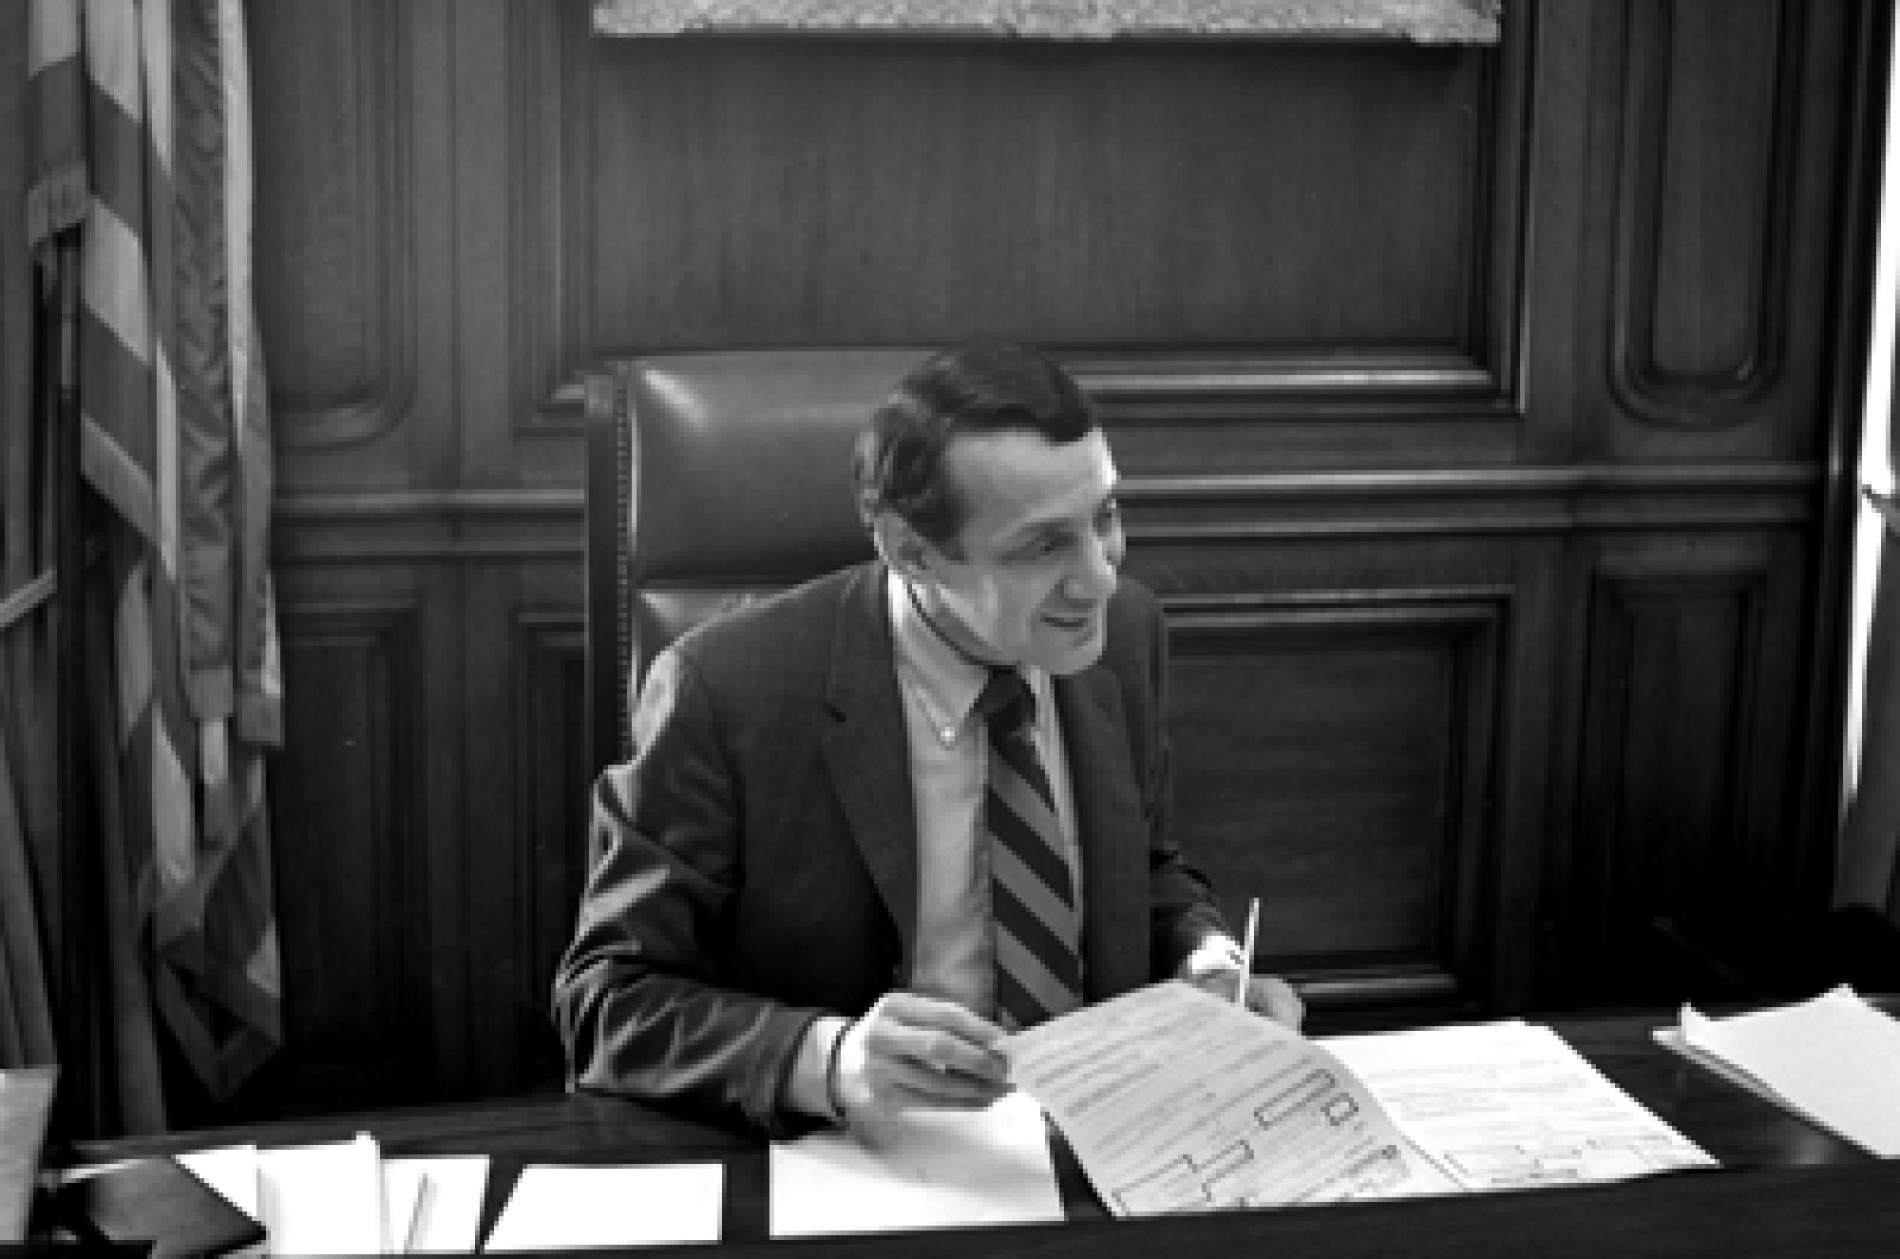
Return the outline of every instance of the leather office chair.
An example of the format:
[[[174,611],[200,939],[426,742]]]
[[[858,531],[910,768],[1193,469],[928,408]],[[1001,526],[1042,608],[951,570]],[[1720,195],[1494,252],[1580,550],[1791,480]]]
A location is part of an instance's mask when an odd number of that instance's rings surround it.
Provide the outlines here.
[[[629,711],[649,662],[673,639],[712,614],[872,555],[871,544],[857,517],[850,467],[851,449],[868,415],[926,350],[849,348],[678,353],[628,359],[587,380],[586,558],[586,687],[589,775],[630,754]]]

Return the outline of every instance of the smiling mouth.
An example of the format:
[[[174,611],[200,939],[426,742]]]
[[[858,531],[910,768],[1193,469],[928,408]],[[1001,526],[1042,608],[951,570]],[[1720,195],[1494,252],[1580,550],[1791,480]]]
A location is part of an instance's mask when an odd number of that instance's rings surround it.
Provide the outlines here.
[[[1059,630],[1072,633],[1087,629],[1093,622],[1094,617],[1092,612],[1086,612],[1065,617],[1046,613],[1044,620]]]

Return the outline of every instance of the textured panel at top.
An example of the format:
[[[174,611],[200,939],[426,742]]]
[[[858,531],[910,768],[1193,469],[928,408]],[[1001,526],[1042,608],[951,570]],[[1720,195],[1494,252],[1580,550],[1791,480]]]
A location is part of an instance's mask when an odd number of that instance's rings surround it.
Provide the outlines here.
[[[667,35],[698,31],[797,31],[839,33],[891,33],[1095,39],[1123,36],[1386,36],[1428,41],[1495,42],[1500,0],[1173,0],[595,0],[595,30],[611,35]]]

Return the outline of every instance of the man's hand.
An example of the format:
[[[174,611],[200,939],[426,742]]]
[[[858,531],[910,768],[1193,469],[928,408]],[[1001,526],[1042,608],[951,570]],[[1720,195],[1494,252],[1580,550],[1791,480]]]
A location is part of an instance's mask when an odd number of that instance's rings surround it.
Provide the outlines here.
[[[1222,934],[1207,937],[1177,968],[1176,978],[1232,1003],[1242,974],[1241,949]],[[1253,975],[1248,978],[1245,1007],[1296,1031],[1300,1028],[1305,1010],[1303,1001],[1292,987],[1283,980],[1269,976]]]
[[[847,1120],[873,1117],[898,1110],[920,1108],[981,1109],[1008,1093],[1006,1061],[989,1047],[1004,1034],[1001,1029],[952,1002],[895,991],[884,996],[847,1030],[837,1053],[837,1096]]]
[[[1281,979],[1270,976],[1254,975],[1249,978],[1245,1007],[1296,1031],[1301,1027],[1305,1010],[1303,1001],[1292,987]],[[1187,982],[1228,1002],[1233,1002],[1236,983],[1241,976],[1238,968],[1213,971],[1187,978]]]

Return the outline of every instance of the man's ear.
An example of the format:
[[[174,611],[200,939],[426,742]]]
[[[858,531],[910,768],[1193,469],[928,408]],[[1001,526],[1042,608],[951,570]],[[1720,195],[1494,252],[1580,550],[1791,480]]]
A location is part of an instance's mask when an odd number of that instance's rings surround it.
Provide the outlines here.
[[[896,572],[913,581],[928,582],[934,554],[931,547],[907,522],[893,513],[885,512],[876,517],[872,531],[873,539],[880,557]]]

